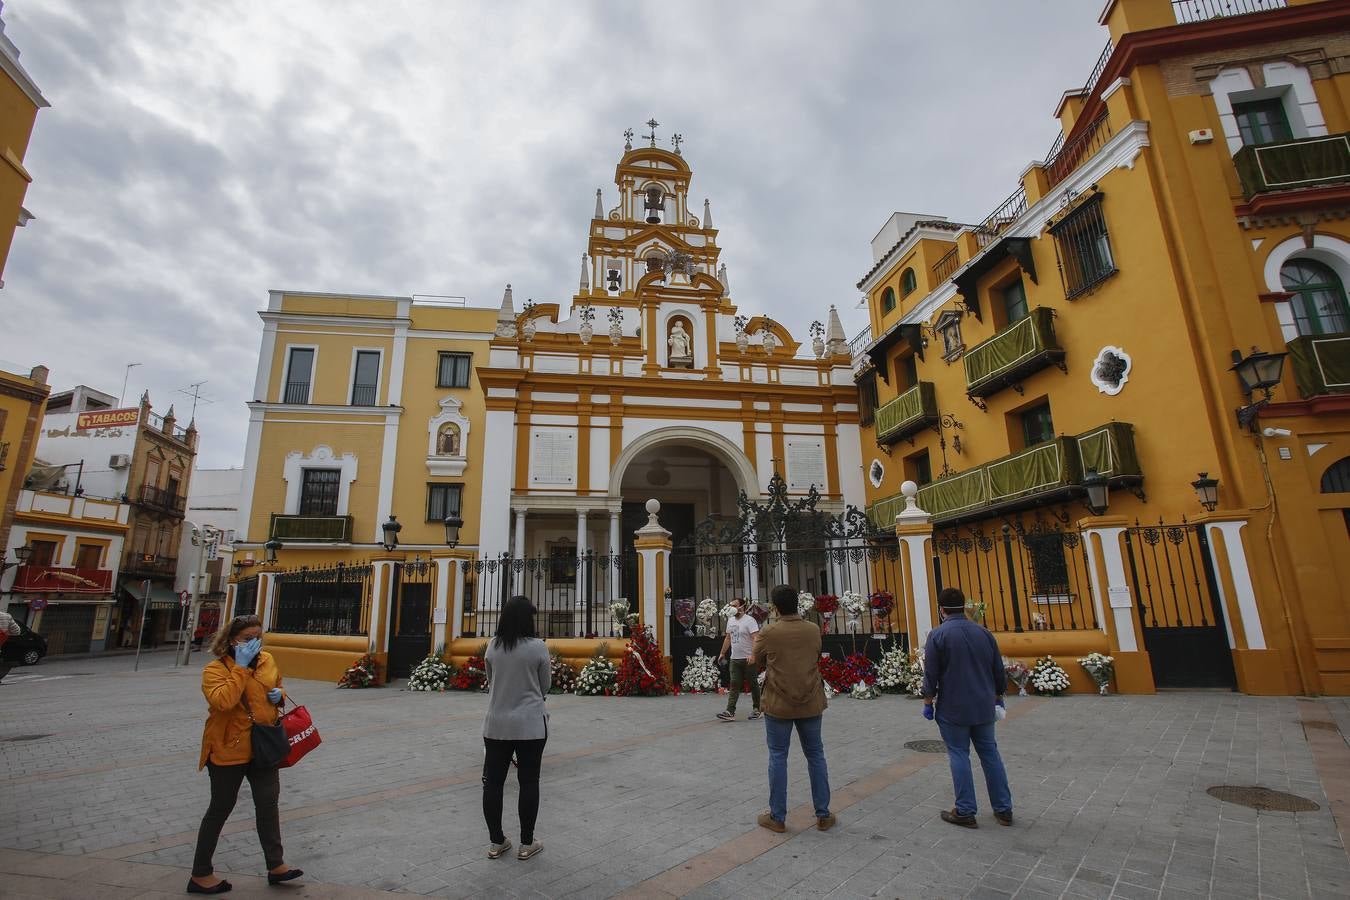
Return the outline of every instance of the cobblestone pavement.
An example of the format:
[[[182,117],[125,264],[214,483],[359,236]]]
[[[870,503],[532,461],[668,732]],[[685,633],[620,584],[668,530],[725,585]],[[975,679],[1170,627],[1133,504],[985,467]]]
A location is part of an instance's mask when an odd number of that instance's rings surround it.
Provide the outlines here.
[[[1224,693],[1171,693],[1150,697],[1010,698],[1011,716],[998,730],[1017,805],[1014,828],[996,828],[983,797],[979,830],[953,829],[937,817],[953,801],[944,755],[909,751],[903,742],[938,737],[913,700],[836,698],[826,715],[825,740],[839,826],[826,834],[812,829],[805,768],[796,749],[791,760],[789,834],[775,836],[753,824],[766,805],[765,752],[760,722],[718,722],[719,699],[693,696],[648,699],[553,697],[538,835],[547,849],[529,862],[487,859],[480,805],[482,695],[410,693],[392,688],[347,693],[324,683],[292,681],[289,689],[316,716],[324,745],[283,777],[282,814],[287,861],[307,870],[306,887],[285,890],[286,897],[365,897],[397,892],[463,897],[933,897],[1325,898],[1350,896],[1350,865],[1343,844],[1350,814],[1350,702],[1251,697]],[[205,775],[195,770],[204,705],[198,689],[199,653],[190,669],[172,669],[170,654],[151,654],[133,674],[131,658],[54,660],[10,673],[0,693],[0,897],[181,897],[207,790]],[[279,895],[266,887],[246,787],[216,856],[217,869],[235,883],[235,897]],[[1311,798],[1321,809],[1302,813],[1262,812],[1216,801],[1204,791],[1217,784],[1260,785]],[[507,796],[508,835],[514,813],[513,784]]]

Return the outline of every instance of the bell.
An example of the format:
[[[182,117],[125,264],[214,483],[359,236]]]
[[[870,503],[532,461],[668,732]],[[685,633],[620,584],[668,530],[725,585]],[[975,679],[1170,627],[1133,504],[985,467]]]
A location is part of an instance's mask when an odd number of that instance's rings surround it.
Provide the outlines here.
[[[647,211],[646,223],[656,224],[661,222],[661,214],[664,210],[662,188],[654,185],[646,189],[646,197],[644,207]]]
[[[621,279],[620,270],[616,268],[612,268],[607,270],[607,287],[609,291],[616,292],[620,290]]]

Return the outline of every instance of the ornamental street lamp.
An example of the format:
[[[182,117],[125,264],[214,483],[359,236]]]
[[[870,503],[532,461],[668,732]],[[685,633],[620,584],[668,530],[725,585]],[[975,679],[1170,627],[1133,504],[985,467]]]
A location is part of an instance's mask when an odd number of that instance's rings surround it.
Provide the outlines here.
[[[452,513],[445,518],[443,523],[445,530],[445,542],[448,548],[454,548],[459,543],[459,533],[463,523],[462,518],[457,514]]]
[[[1212,512],[1216,509],[1218,502],[1218,480],[1209,477],[1207,472],[1200,472],[1197,480],[1191,484],[1201,505],[1208,511]]]
[[[1094,468],[1088,468],[1081,482],[1086,492],[1085,504],[1091,513],[1096,516],[1100,516],[1106,512],[1109,500],[1109,488],[1108,479],[1102,475]]]
[[[265,563],[269,565],[275,564],[277,560],[277,553],[283,547],[282,543],[274,537],[262,545],[265,552]]]
[[[32,553],[33,549],[29,543],[13,549],[18,562],[12,563],[6,562],[2,556],[0,556],[0,574],[3,574],[8,569],[17,565],[21,566],[26,564]]]
[[[1249,401],[1247,405],[1236,410],[1240,426],[1254,430],[1254,424],[1262,408],[1269,403],[1272,397],[1271,388],[1280,383],[1284,363],[1287,353],[1266,353],[1253,346],[1252,353],[1245,357],[1236,349],[1232,351],[1233,366],[1229,369],[1238,375],[1241,386]],[[1252,395],[1258,390],[1262,390],[1265,396],[1252,402]]]
[[[401,524],[397,522],[395,515],[391,513],[387,521],[382,524],[383,540],[383,546],[386,551],[391,552],[398,546],[398,535],[402,528]]]

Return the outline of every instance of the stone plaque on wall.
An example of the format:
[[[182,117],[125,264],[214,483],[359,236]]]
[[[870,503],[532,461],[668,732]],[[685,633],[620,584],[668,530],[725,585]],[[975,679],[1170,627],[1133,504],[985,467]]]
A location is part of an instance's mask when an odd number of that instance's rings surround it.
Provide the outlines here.
[[[577,461],[577,435],[574,429],[546,428],[531,429],[530,486],[545,486],[574,487],[576,483]]]
[[[819,439],[798,440],[788,439],[786,443],[787,473],[789,492],[804,492],[809,490],[813,483],[821,493],[827,492],[826,462],[823,441]]]

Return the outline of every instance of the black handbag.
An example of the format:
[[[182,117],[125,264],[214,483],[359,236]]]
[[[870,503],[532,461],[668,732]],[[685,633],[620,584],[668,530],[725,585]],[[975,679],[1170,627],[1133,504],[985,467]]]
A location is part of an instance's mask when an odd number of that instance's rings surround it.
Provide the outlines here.
[[[252,764],[262,768],[275,768],[286,759],[290,751],[289,740],[280,721],[272,725],[259,724],[254,718],[247,700],[245,691],[241,696],[241,700],[252,725],[251,730]]]

